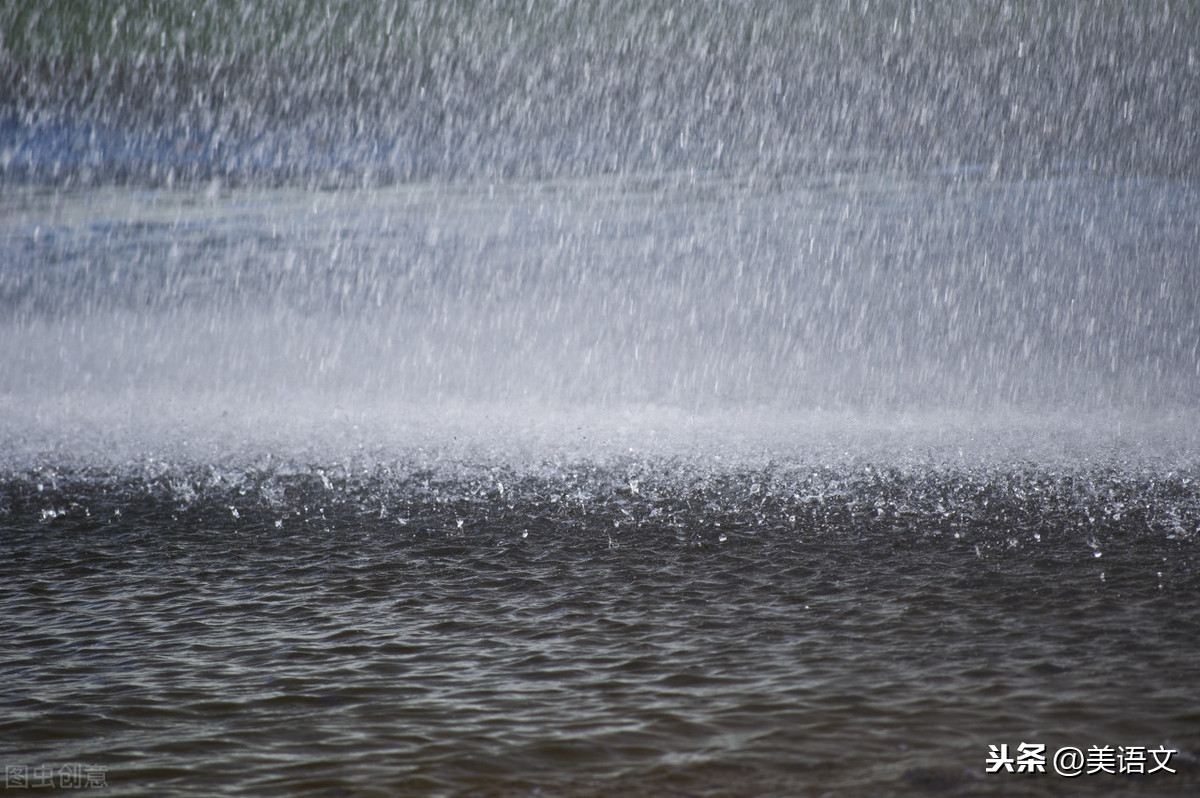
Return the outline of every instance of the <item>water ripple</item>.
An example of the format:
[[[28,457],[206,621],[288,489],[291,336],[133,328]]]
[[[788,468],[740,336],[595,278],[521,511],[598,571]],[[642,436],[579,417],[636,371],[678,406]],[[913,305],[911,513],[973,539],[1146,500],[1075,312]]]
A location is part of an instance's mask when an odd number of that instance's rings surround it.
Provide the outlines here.
[[[1083,791],[1182,795],[1198,786],[1194,652],[1200,643],[1197,554],[1200,495],[1191,474],[1099,471],[871,472],[668,474],[629,492],[626,472],[599,467],[556,476],[504,474],[504,494],[477,480],[388,470],[370,474],[247,472],[203,479],[183,466],[165,473],[8,473],[1,486],[4,542],[12,554],[0,595],[12,657],[4,667],[1,738],[12,762],[99,761],[122,795],[234,791],[262,794],[653,795],[860,794],[1001,793],[1015,784],[981,772],[989,744],[1035,739],[1051,745],[1170,745],[1180,748],[1178,775],[1135,780],[1092,778]]]

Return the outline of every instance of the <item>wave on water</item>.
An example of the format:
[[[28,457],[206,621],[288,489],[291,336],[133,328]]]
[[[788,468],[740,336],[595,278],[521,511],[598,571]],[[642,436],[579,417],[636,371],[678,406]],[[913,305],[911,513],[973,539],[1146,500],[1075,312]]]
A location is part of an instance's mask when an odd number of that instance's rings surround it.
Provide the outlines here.
[[[1051,745],[1151,745],[1172,749],[1175,776],[1087,778],[1079,794],[1190,794],[1197,783],[1193,658],[1200,578],[1200,462],[1183,426],[1023,419],[884,418],[716,419],[646,413],[544,417],[535,422],[467,414],[416,425],[283,423],[250,432],[200,417],[197,429],[112,428],[98,439],[72,437],[62,446],[27,437],[0,466],[0,530],[17,578],[0,589],[21,658],[8,672],[8,698],[21,714],[0,729],[16,736],[15,757],[104,762],[111,783],[133,794],[186,795],[201,789],[316,795],[371,788],[383,794],[608,796],[623,795],[784,796],[815,789],[837,795],[1007,794],[1014,776],[982,773],[989,744],[1027,739]],[[1051,795],[1062,782],[1048,775],[1030,793]]]

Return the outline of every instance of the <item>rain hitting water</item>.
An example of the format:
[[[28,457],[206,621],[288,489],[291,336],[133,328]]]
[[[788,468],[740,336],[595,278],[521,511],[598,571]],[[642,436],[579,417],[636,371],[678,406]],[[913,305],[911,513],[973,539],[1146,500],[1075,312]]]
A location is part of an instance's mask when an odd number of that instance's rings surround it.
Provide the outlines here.
[[[118,795],[1195,795],[1200,784],[1200,15],[1192,4],[828,2],[211,2],[0,5],[0,627],[0,754],[9,787],[104,785]],[[1056,754],[1076,747],[1084,759],[1076,779]]]

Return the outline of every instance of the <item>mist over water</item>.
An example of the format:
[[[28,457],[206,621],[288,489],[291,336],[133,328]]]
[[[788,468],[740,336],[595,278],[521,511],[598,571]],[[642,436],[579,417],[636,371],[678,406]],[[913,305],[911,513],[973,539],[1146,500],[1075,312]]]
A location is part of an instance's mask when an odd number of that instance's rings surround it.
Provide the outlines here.
[[[494,413],[632,412],[649,407],[693,414],[802,416],[807,413],[1123,412],[1133,424],[1146,415],[1194,411],[1200,334],[1197,193],[1191,184],[1078,178],[994,183],[933,178],[923,182],[854,176],[770,187],[690,180],[651,185],[614,179],[506,184],[422,185],[328,194],[277,188],[208,193],[108,189],[71,197],[22,188],[6,195],[3,290],[7,309],[4,387],[11,397],[34,397],[44,413],[67,402],[82,412],[119,412],[133,403],[146,424],[162,414],[290,407],[323,421],[377,412],[436,413],[448,405],[482,405]]]
[[[0,6],[0,549],[0,606],[16,656],[0,668],[0,751],[8,767],[97,762],[121,794],[639,795],[1194,794],[1200,782],[1195,655],[1200,648],[1200,126],[1200,19],[1193,4],[652,2],[284,3],[217,0],[185,9],[144,2]],[[985,774],[990,744],[1170,748],[1176,773]]]

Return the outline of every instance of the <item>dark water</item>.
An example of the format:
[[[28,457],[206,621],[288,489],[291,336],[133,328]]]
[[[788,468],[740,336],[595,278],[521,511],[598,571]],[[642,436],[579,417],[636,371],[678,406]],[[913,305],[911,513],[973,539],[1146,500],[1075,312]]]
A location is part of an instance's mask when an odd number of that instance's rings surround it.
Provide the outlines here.
[[[876,469],[863,464],[719,468],[689,462],[628,459],[616,462],[441,470],[409,462],[244,469],[131,467],[124,472],[43,468],[6,475],[0,495],[6,563],[0,602],[6,626],[2,737],[8,763],[77,762],[106,764],[108,784],[120,794],[504,795],[1095,794],[1188,795],[1200,786],[1196,653],[1200,644],[1200,494],[1196,470],[1103,465],[966,467],[932,464]],[[983,772],[989,744],[1174,748],[1173,774],[1064,777]]]

